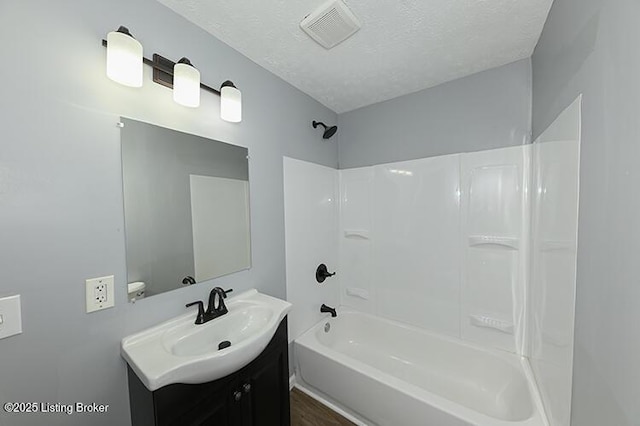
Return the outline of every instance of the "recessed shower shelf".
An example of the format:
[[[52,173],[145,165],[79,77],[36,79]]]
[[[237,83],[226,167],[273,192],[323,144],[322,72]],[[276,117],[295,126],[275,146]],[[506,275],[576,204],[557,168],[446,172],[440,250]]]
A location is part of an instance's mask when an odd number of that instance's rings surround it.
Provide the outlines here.
[[[352,230],[344,230],[344,237],[347,238],[352,239],[356,239],[369,240],[370,238],[370,231],[366,230],[356,230],[350,229]]]
[[[470,315],[469,318],[471,324],[477,327],[488,328],[508,334],[514,334],[514,324],[511,322],[498,319],[489,316],[483,315]]]
[[[469,247],[492,246],[493,248],[497,248],[513,250],[519,250],[519,239],[514,237],[489,236],[487,235],[474,235],[468,237]]]
[[[369,291],[361,288],[349,287],[346,288],[346,293],[347,295],[365,300],[369,300]]]
[[[576,243],[573,241],[552,240],[540,241],[540,250],[546,252],[557,251],[568,252],[572,252],[576,250]]]

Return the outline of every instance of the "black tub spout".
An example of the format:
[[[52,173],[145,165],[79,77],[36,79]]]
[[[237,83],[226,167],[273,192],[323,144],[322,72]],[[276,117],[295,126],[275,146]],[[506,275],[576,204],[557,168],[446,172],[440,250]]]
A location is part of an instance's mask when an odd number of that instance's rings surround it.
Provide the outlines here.
[[[335,309],[330,307],[325,304],[322,304],[320,311],[322,313],[330,313],[332,317],[337,317],[337,314]]]

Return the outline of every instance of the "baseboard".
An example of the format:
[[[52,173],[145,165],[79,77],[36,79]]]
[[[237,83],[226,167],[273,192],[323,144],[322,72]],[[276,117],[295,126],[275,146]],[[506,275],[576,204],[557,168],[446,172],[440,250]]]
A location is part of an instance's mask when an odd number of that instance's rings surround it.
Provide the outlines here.
[[[295,374],[292,374],[289,378],[289,390],[291,391],[295,385],[296,383],[296,378]]]

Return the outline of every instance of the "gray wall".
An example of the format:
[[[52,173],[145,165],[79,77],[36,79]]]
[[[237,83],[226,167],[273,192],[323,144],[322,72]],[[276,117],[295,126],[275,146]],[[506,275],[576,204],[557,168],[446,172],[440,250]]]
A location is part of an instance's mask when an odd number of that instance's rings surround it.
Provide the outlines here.
[[[184,303],[204,298],[215,284],[239,291],[255,287],[268,294],[285,298],[285,269],[282,155],[337,167],[337,144],[324,142],[310,124],[313,119],[336,122],[336,115],[153,0],[74,1],[70,0],[3,0],[0,4],[0,57],[12,60],[0,67],[3,86],[0,98],[0,127],[2,131],[0,158],[0,294],[22,294],[23,334],[0,341],[0,401],[71,403],[78,401],[110,404],[107,415],[9,415],[0,410],[0,425],[129,425],[129,411],[125,364],[118,353],[121,337],[184,312]],[[126,301],[125,243],[118,120],[121,115],[248,147],[250,155],[252,241],[253,269],[200,285],[165,293],[132,305]],[[205,83],[215,86],[230,77],[243,92],[244,116],[240,125],[220,121],[217,97],[203,92],[203,104],[197,111],[174,104],[170,90],[152,83],[147,75],[143,89],[132,89],[113,83],[105,77],[105,50],[99,41],[119,25],[127,25],[144,46],[146,57],[155,52],[174,59],[187,55],[200,70]],[[116,274],[116,308],[85,314],[84,279]]]
[[[196,277],[194,259],[190,175],[211,176],[249,181],[247,149],[237,146],[133,120],[123,119],[124,127],[121,131],[121,140],[125,223],[127,282],[145,281],[147,296],[156,294],[182,287],[182,279],[187,276]]]
[[[583,126],[582,130],[576,316],[572,413],[572,426],[599,426],[606,425],[627,426],[638,425],[640,420],[640,337],[640,288],[637,265],[640,248],[640,142],[640,52],[638,42],[640,38],[640,3],[635,0],[555,0],[541,38],[533,56],[533,136],[539,135],[579,94],[583,93]]]
[[[462,152],[468,152],[524,144],[530,142],[531,120],[531,71],[529,58],[520,61],[421,91],[339,115],[339,168],[348,168]]]

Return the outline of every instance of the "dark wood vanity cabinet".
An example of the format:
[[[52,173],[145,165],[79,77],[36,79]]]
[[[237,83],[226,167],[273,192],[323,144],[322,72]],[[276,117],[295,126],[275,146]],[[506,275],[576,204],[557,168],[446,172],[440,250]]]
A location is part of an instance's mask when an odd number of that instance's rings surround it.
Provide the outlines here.
[[[129,386],[132,426],[290,426],[287,324],[286,317],[280,324],[273,338],[263,352],[249,364],[240,370],[228,376],[211,382],[200,384],[172,384],[152,392],[145,387],[132,369],[128,367]]]

